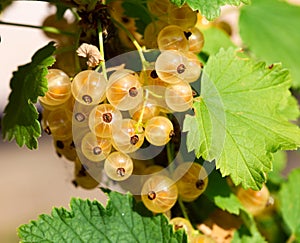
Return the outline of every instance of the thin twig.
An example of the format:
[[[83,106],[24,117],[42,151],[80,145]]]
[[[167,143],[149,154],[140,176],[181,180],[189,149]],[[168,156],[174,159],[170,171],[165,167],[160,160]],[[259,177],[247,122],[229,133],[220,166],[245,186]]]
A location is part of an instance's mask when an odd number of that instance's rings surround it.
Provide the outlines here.
[[[103,32],[102,26],[100,21],[98,24],[98,31],[99,45],[99,49],[101,56],[102,54],[103,60],[100,61],[100,64],[102,68],[102,72],[104,76],[105,80],[108,80],[106,69],[105,63],[104,50]]]
[[[12,26],[21,27],[32,28],[36,29],[40,29],[46,32],[57,34],[59,34],[71,36],[75,36],[77,34],[73,32],[64,31],[54,27],[50,26],[40,26],[24,24],[14,23],[10,22],[0,21],[0,24]]]

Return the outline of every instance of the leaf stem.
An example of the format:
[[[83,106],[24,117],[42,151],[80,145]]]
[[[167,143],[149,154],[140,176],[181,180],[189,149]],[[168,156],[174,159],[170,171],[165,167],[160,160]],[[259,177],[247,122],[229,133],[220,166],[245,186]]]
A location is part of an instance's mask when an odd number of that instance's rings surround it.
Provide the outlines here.
[[[112,18],[111,20],[115,25],[123,30],[132,42],[136,48],[139,54],[142,64],[142,69],[143,71],[147,70],[147,66],[149,66],[149,62],[147,61],[146,60],[143,52],[143,48],[140,46],[138,42],[129,30],[122,24],[116,20]]]
[[[15,23],[3,21],[0,21],[0,24],[12,26],[21,27],[31,28],[40,29],[46,32],[57,34],[59,34],[71,36],[75,36],[77,34],[73,32],[64,31],[54,27],[48,26],[40,26],[24,24]]]

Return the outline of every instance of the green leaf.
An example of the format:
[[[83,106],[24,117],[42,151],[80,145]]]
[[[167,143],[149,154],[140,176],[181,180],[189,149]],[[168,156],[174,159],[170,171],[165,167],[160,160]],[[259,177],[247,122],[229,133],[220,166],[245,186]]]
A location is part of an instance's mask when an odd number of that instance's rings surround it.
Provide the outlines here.
[[[297,99],[293,96],[289,96],[291,97],[287,100],[287,103],[283,104],[282,105],[282,111],[281,111],[284,116],[290,120],[292,120],[296,121],[298,118],[300,114],[300,111],[298,107],[298,103]]]
[[[275,184],[279,184],[283,182],[283,177],[281,173],[284,168],[286,167],[287,159],[287,155],[285,151],[276,151],[278,152],[274,153],[273,167],[272,171],[268,173],[268,183],[269,181]]]
[[[223,6],[228,5],[239,6],[241,3],[248,4],[252,1],[248,0],[211,0],[207,1],[193,0],[186,0],[186,3],[194,10],[199,10],[201,13],[201,15],[205,16],[208,20],[212,20],[216,18],[220,15],[220,8]],[[177,0],[176,2],[182,2]]]
[[[220,29],[215,27],[210,27],[212,28],[209,28],[201,30],[203,32],[204,38],[204,45],[202,51],[203,52],[207,53],[208,55],[217,54],[221,48],[227,49],[230,47],[235,47],[235,46],[228,35],[224,31]]]
[[[251,60],[240,57],[234,49],[230,48],[226,51],[222,50],[216,55],[210,57],[203,71],[201,83],[201,95],[194,104],[195,116],[186,116],[182,130],[187,132],[187,146],[189,151],[194,150],[197,157],[201,156],[208,161],[216,160],[216,168],[220,169],[222,176],[230,175],[235,185],[242,184],[243,187],[258,190],[266,180],[265,176],[272,168],[272,154],[278,150],[292,150],[300,146],[300,130],[298,126],[289,122],[284,113],[283,104],[288,104],[288,100],[291,95],[289,90],[291,83],[288,71],[281,68],[280,64],[275,64],[272,68],[266,67],[264,63],[256,63]]]
[[[41,133],[41,129],[38,120],[38,113],[34,105],[37,101],[38,96],[43,96],[47,90],[47,79],[44,77],[48,74],[47,67],[53,64],[55,60],[53,56],[52,56],[55,50],[54,42],[50,42],[50,43],[36,52],[32,58],[32,62],[22,66],[19,66],[17,71],[13,73],[13,76],[10,82],[11,92],[9,96],[9,102],[5,108],[2,122],[3,134],[3,139],[11,140],[15,138],[17,144],[20,146],[26,145],[29,149],[37,148],[37,139]]]
[[[122,3],[122,7],[124,8],[124,14],[127,16],[135,19],[135,24],[137,28],[137,32],[141,33],[139,34],[144,34],[144,30],[148,24],[152,21],[152,18],[147,8],[145,1],[137,1],[127,0]]]
[[[28,224],[20,226],[18,232],[22,242],[72,242],[105,243],[107,242],[112,243],[151,242],[170,242],[174,243],[178,242],[187,242],[187,235],[182,231],[173,232],[172,226],[168,224],[167,218],[163,214],[158,214],[154,216],[141,204],[136,204],[132,195],[127,194],[125,195],[115,192],[108,192],[109,199],[105,208],[97,201],[93,201],[78,199],[72,199],[70,205],[70,212],[63,208],[53,208],[51,215],[41,215],[37,221],[33,221]]]
[[[240,34],[244,43],[254,52],[256,56],[265,60],[269,63],[282,62],[283,66],[289,68],[293,79],[293,86],[299,88],[300,88],[300,54],[300,30],[299,32],[300,24],[300,6],[292,5],[285,1],[273,0],[252,0],[252,4],[241,9],[239,24]]]
[[[180,7],[186,3],[186,0],[170,0],[170,2],[174,4],[179,7]]]
[[[236,231],[232,240],[232,243],[262,243],[266,242],[266,241],[259,231],[257,227],[256,223],[252,215],[245,211],[241,210],[241,212],[240,216],[245,224],[237,231]]]
[[[241,203],[234,193],[233,193],[228,184],[226,180],[226,178],[222,177],[220,173],[218,171],[214,170],[213,172],[209,174],[209,181],[208,186],[204,194],[220,208],[225,211],[227,211],[232,214],[238,215],[239,214],[241,209],[245,209]]]
[[[242,227],[242,228],[235,232],[234,235],[234,236],[231,242],[234,243],[262,243],[267,242],[262,236],[257,229],[256,232],[257,233],[249,234],[248,229],[245,229],[245,227]]]
[[[281,211],[283,219],[291,231],[298,241],[300,241],[300,195],[299,191],[300,177],[300,168],[296,168],[298,169],[295,169],[289,174],[287,182],[282,184],[282,186],[279,192],[280,211]]]

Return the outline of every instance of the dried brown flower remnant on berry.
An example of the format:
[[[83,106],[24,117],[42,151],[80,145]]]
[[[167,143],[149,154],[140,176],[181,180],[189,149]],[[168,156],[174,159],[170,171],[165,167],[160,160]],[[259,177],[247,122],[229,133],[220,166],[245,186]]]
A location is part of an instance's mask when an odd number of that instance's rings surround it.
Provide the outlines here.
[[[87,65],[90,67],[94,67],[98,65],[99,65],[100,62],[104,60],[97,47],[93,45],[85,43],[84,43],[77,49],[76,53],[77,51],[78,56],[82,57],[87,58]]]

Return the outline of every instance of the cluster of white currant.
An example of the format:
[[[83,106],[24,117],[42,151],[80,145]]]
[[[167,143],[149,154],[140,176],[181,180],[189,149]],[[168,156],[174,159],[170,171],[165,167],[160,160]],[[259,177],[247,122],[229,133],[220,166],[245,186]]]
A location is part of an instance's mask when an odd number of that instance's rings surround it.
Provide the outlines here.
[[[56,69],[50,69],[47,76],[48,82],[48,90],[45,96],[39,99],[41,104],[44,108],[43,117],[43,128],[53,135],[57,151],[68,159],[80,164],[81,157],[93,163],[103,163],[104,173],[114,181],[124,181],[132,175],[134,167],[134,162],[130,155],[139,150],[146,141],[154,146],[165,146],[176,135],[173,124],[168,117],[168,113],[185,112],[191,109],[193,104],[193,92],[190,84],[200,79],[202,65],[196,54],[201,51],[203,44],[203,34],[194,26],[197,20],[197,13],[193,11],[186,5],[181,8],[176,8],[167,1],[148,1],[148,9],[162,21],[166,18],[167,24],[157,33],[156,40],[157,46],[160,52],[154,63],[144,63],[144,69],[138,72],[128,69],[116,69],[107,73],[100,72],[93,70],[85,70],[78,73],[71,79],[62,70]],[[143,183],[141,194],[142,200],[148,209],[156,213],[166,212],[172,208],[180,195],[182,201],[193,201],[205,191],[208,181],[206,170],[200,164],[192,162],[185,162],[177,167],[172,173],[153,175]],[[77,166],[76,174],[76,182],[80,184],[78,178],[88,177],[91,182],[88,187],[97,186],[97,182],[85,171],[83,166]],[[144,173],[151,174],[164,168],[155,165],[149,167]],[[151,26],[145,29],[144,39],[150,39],[146,33]],[[150,23],[156,27],[157,23]]]
[[[74,148],[73,139],[77,139],[76,144],[80,145],[79,151],[88,160],[96,163],[104,161],[104,169],[108,177],[117,181],[125,180],[130,176],[133,170],[133,162],[129,154],[138,150],[144,142],[145,137],[150,144],[157,146],[166,145],[174,135],[173,123],[167,117],[167,112],[185,111],[191,108],[193,96],[190,86],[186,83],[187,89],[179,88],[173,88],[183,81],[180,77],[183,73],[172,70],[164,70],[160,73],[153,70],[141,71],[139,74],[133,71],[125,69],[118,70],[112,73],[107,81],[102,73],[92,70],[82,71],[75,76],[71,82],[69,77],[62,71],[57,69],[50,69],[47,76],[48,82],[48,91],[44,97],[40,97],[39,101],[44,108],[43,115],[43,126],[45,130],[52,134],[58,152],[70,160],[74,161],[78,160],[77,154]],[[200,191],[206,186],[206,175],[201,176],[201,180],[197,181],[202,167],[198,164],[190,165],[190,172],[194,167],[198,168],[192,173]],[[184,194],[185,190],[180,190],[185,200],[192,200],[198,196],[196,193],[191,196]],[[82,130],[84,134],[72,134],[72,127],[78,131]],[[174,204],[177,198],[177,187],[170,179],[170,186],[175,187],[176,193]],[[162,212],[170,208],[162,208],[151,211]],[[168,83],[159,77],[162,72],[163,79],[166,75]],[[128,118],[122,118],[125,111],[129,114]],[[183,181],[184,175],[177,176]],[[168,182],[168,178],[164,178],[162,182]],[[162,107],[162,100],[166,102]],[[150,179],[146,184],[152,183]],[[188,95],[184,92],[188,89]],[[159,55],[158,59],[165,53]],[[179,67],[173,66],[175,70]],[[174,84],[169,81],[173,80]]]

